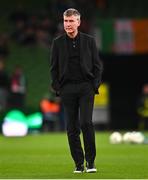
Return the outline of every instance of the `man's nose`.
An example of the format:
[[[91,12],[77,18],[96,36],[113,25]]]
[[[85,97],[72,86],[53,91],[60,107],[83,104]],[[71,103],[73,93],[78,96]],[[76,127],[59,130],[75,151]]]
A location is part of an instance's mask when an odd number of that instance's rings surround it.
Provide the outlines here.
[[[70,22],[67,22],[67,26],[71,25],[70,24]]]
[[[67,26],[70,26],[69,22],[68,24],[67,22]]]

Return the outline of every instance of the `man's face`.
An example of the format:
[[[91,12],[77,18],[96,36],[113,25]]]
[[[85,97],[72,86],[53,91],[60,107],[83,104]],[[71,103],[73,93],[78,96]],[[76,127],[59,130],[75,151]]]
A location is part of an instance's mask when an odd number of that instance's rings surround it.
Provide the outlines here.
[[[78,28],[80,25],[80,21],[78,17],[79,16],[75,16],[74,15],[70,16],[64,16],[64,30],[67,31],[65,32],[70,34],[76,32]]]

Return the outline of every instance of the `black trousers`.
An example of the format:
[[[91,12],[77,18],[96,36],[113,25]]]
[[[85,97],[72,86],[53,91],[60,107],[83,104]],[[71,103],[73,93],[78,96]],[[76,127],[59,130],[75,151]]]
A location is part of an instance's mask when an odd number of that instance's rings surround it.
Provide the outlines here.
[[[65,85],[61,88],[60,95],[62,99],[63,104],[64,104],[66,119],[67,123],[66,123],[68,139],[69,144],[72,157],[77,167],[78,166],[84,163],[84,158],[85,158],[87,162],[91,163],[94,162],[96,154],[95,140],[95,136],[94,129],[92,121],[92,116],[94,101],[94,96],[95,94],[93,86],[90,82],[85,82],[83,83],[69,83]],[[80,138],[80,133],[82,130],[84,146],[84,151],[83,151]]]

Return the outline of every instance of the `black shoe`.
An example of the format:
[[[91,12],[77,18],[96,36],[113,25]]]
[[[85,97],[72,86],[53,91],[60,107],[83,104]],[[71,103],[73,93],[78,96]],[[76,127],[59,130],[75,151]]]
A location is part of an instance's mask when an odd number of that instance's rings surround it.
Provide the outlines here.
[[[84,171],[84,165],[80,165],[76,167],[74,171],[74,173],[83,173]]]
[[[97,172],[97,170],[94,164],[95,163],[88,163],[87,161],[86,166],[86,172],[89,173],[93,173]]]

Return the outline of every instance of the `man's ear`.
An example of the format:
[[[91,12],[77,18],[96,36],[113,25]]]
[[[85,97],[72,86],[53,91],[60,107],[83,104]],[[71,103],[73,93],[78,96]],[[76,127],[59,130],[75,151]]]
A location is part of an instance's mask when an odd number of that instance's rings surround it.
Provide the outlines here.
[[[78,26],[80,26],[81,22],[80,18],[78,21]]]

